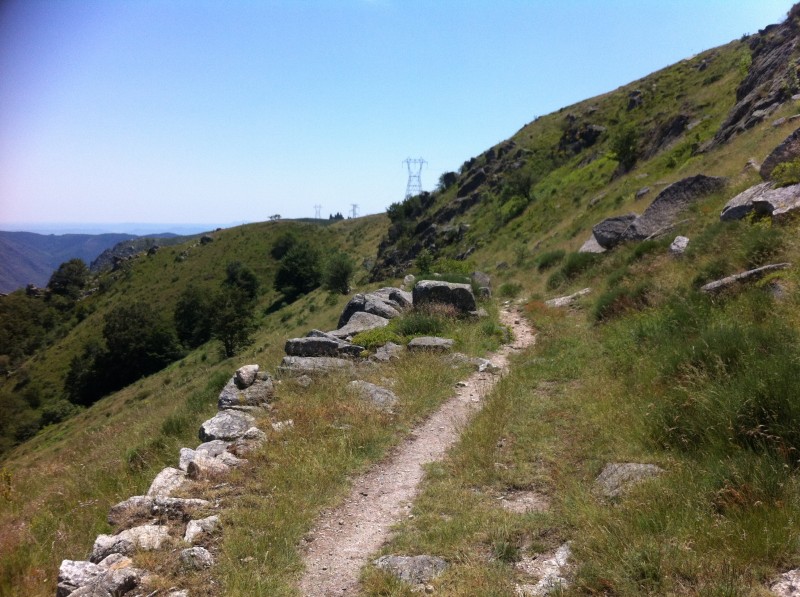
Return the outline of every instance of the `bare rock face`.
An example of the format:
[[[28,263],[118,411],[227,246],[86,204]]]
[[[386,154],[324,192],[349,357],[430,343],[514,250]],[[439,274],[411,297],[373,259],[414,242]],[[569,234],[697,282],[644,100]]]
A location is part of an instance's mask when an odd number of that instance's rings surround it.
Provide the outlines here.
[[[631,486],[645,479],[657,476],[663,473],[663,469],[655,465],[650,464],[630,463],[608,463],[594,482],[598,491],[606,498],[617,498],[624,494]]]
[[[448,352],[451,350],[454,344],[454,340],[446,338],[427,336],[413,338],[407,345],[407,349],[411,351],[425,351],[441,353]]]
[[[380,408],[385,409],[389,408],[395,404],[397,400],[397,396],[391,390],[375,384],[361,380],[350,381],[348,385],[349,388],[363,399],[368,401]]]
[[[175,491],[180,488],[185,480],[185,473],[179,469],[169,467],[164,469],[156,476],[147,492],[146,496],[151,497],[169,497]]]
[[[162,545],[168,538],[168,527],[161,525],[143,525],[122,531],[117,535],[99,535],[95,541],[90,559],[90,561],[96,563],[101,561],[111,554],[131,555],[137,549],[147,551],[160,549]]]
[[[415,585],[425,584],[442,574],[448,565],[446,561],[439,557],[427,555],[407,556],[386,555],[379,558],[373,562],[376,567],[393,575],[403,581]]]
[[[255,420],[252,416],[242,412],[228,410],[224,410],[219,412],[212,418],[204,422],[201,427],[199,433],[199,437],[201,441],[206,442],[213,440],[233,441],[243,436],[250,428],[254,426]]]
[[[764,180],[770,180],[774,169],[781,163],[788,162],[800,158],[800,127],[792,133],[772,151],[762,164],[760,170],[760,174]]]
[[[422,280],[417,283],[412,292],[414,308],[427,304],[438,303],[452,306],[462,313],[468,313],[477,309],[475,298],[470,285],[453,283],[435,280]]]

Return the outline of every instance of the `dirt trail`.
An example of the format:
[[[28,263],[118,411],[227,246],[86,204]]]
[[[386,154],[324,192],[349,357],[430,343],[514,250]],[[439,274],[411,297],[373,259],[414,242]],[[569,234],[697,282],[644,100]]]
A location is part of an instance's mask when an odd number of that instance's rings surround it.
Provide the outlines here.
[[[359,572],[373,554],[389,539],[391,527],[408,514],[423,476],[423,465],[443,458],[444,454],[456,441],[470,416],[481,407],[483,399],[499,379],[498,375],[476,372],[466,379],[464,387],[457,387],[454,395],[423,423],[412,430],[407,439],[386,458],[354,481],[351,493],[338,508],[323,513],[307,538],[304,553],[305,572],[300,583],[301,594],[311,597],[325,597],[357,594]],[[524,319],[513,311],[514,307],[503,307],[500,320],[513,330],[515,342],[503,346],[487,358],[505,373],[508,366],[508,357],[513,351],[523,349],[534,342],[534,334]]]

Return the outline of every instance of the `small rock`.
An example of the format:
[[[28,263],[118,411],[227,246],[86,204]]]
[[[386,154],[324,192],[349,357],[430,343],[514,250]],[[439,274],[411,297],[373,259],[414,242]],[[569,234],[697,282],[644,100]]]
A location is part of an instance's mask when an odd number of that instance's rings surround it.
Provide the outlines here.
[[[424,585],[440,575],[447,567],[447,562],[441,558],[429,555],[407,556],[386,555],[379,558],[373,562],[376,567],[389,573],[401,580],[414,585]]]
[[[718,292],[742,282],[754,281],[759,279],[772,272],[786,269],[792,266],[790,263],[781,263],[777,264],[771,264],[750,270],[737,274],[706,284],[699,289],[707,293],[714,293]]]
[[[588,294],[591,292],[591,288],[585,288],[570,295],[552,299],[546,301],[545,304],[550,307],[557,308],[570,306],[579,298]]]
[[[234,382],[239,389],[245,389],[252,385],[255,381],[259,370],[259,365],[255,364],[243,366],[237,369],[234,375]]]
[[[383,346],[379,347],[376,351],[375,354],[370,357],[370,360],[378,362],[387,362],[398,359],[403,350],[403,346],[392,342],[388,342]]]
[[[122,531],[117,535],[99,535],[95,541],[90,560],[94,562],[100,562],[112,553],[117,553],[130,556],[136,549],[147,551],[159,549],[168,538],[168,527],[161,525],[143,525]]]
[[[231,467],[227,465],[219,459],[211,457],[201,454],[195,453],[195,457],[188,463],[187,470],[187,476],[191,479],[196,480],[201,478],[206,479],[225,475],[230,472]]]
[[[602,495],[608,498],[615,498],[619,497],[633,485],[643,480],[663,474],[664,470],[656,465],[635,463],[609,463],[604,468],[595,481],[595,486]]]
[[[211,553],[206,549],[202,547],[193,547],[185,549],[180,552],[180,558],[182,563],[186,566],[195,570],[199,570],[211,567],[214,563],[214,559]]]
[[[191,544],[195,543],[195,541],[201,534],[205,533],[210,535],[216,532],[220,526],[219,516],[214,515],[203,519],[189,521],[184,536],[184,541]]]
[[[689,243],[689,239],[684,236],[676,236],[669,248],[670,254],[677,256],[683,255],[687,248]]]
[[[397,397],[391,390],[362,380],[357,380],[349,382],[348,387],[359,395],[362,399],[367,400],[376,406],[383,409],[388,409],[396,403]]]
[[[423,336],[412,339],[407,345],[407,349],[411,351],[426,351],[443,353],[451,350],[454,345],[454,340],[445,338],[429,336]]]
[[[778,579],[772,582],[769,587],[773,594],[779,597],[800,597],[800,569],[793,569],[781,574]]]

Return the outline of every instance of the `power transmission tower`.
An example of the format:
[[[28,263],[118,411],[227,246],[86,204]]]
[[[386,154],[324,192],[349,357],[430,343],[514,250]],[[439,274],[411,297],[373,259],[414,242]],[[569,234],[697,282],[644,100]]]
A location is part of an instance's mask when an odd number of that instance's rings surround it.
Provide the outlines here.
[[[314,205],[315,213],[315,219],[319,220],[320,218],[321,220],[321,205],[317,204],[318,205]]]
[[[351,204],[351,217],[354,219],[358,217],[358,204]]]
[[[405,197],[405,200],[422,192],[421,177],[421,172],[423,167],[427,162],[422,158],[416,159],[408,158],[403,162],[407,167],[409,175]]]

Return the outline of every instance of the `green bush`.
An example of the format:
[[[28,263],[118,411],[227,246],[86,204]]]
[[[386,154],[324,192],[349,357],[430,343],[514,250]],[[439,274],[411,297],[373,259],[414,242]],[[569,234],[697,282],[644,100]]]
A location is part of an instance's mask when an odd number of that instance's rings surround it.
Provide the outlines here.
[[[535,259],[535,263],[537,270],[541,272],[550,268],[561,262],[567,253],[562,249],[558,249],[545,252],[541,254]]]
[[[393,342],[397,344],[404,344],[403,338],[387,326],[362,332],[354,336],[352,340],[353,344],[364,347],[369,350],[373,350],[378,347],[382,346],[389,342]]]
[[[337,292],[341,294],[347,294],[350,289],[350,281],[355,270],[355,263],[351,257],[345,253],[340,251],[335,251],[326,259],[322,273],[322,283],[323,287],[331,292]]]
[[[387,327],[390,331],[402,336],[409,337],[441,334],[446,328],[445,318],[438,315],[420,310],[414,310],[398,318],[391,320]]]

